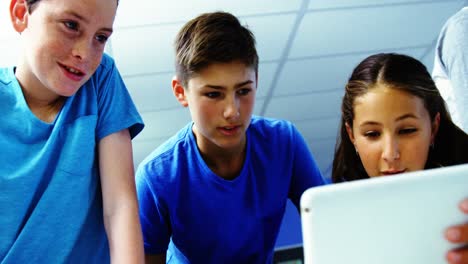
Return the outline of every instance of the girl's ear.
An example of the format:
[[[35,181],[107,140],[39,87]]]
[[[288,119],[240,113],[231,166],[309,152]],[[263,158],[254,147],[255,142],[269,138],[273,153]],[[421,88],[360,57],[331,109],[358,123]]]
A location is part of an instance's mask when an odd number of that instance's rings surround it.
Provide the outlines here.
[[[188,102],[186,97],[185,90],[182,84],[178,78],[176,77],[178,76],[174,76],[172,80],[172,85],[173,93],[176,98],[182,106],[186,107],[188,106]]]
[[[438,112],[435,117],[432,123],[431,141],[431,144],[434,144],[435,138],[438,132],[440,124],[440,113]]]
[[[351,142],[354,144],[355,140],[352,129],[346,121],[345,124],[346,131]]]
[[[27,5],[26,0],[11,0],[10,7],[10,16],[12,24],[14,28],[18,33],[22,33],[25,29],[27,27],[28,17],[29,14]]]

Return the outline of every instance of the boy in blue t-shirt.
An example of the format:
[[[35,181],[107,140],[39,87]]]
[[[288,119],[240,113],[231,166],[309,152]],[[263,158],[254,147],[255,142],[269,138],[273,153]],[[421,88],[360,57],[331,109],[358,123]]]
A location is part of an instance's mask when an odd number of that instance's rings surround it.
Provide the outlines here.
[[[174,95],[182,106],[189,108],[193,120],[146,158],[139,166],[136,178],[146,257],[148,263],[214,263],[271,263],[275,243],[288,197],[299,208],[299,198],[306,189],[324,184],[320,172],[302,136],[290,122],[259,117],[252,117],[258,78],[258,58],[253,34],[230,13],[216,12],[204,14],[188,22],[180,31],[175,41],[176,59],[176,75],[172,81]]]
[[[0,69],[0,105],[2,112],[0,116],[0,263],[111,263],[142,263],[144,258],[133,167],[131,138],[135,137],[143,128],[143,122],[134,105],[112,58],[104,54],[106,40],[110,37],[119,0],[84,0],[80,1],[60,0],[11,0],[9,9],[12,25],[25,42],[24,49],[15,67]]]

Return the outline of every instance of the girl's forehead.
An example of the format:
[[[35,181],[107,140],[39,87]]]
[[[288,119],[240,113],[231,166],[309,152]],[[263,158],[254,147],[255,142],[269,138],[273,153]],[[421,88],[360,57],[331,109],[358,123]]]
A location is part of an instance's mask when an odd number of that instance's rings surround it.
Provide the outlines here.
[[[362,123],[373,122],[381,123],[392,122],[400,120],[400,117],[409,115],[414,117],[426,119],[429,115],[422,99],[405,91],[398,89],[386,87],[371,89],[366,93],[356,98],[355,102],[353,106],[354,110],[354,119],[357,125]]]
[[[371,102],[377,99],[382,100],[387,100],[396,98],[401,99],[410,100],[417,99],[422,100],[422,99],[414,95],[409,92],[397,87],[384,84],[378,84],[368,89],[364,93],[360,95],[355,98],[355,104],[359,104]]]

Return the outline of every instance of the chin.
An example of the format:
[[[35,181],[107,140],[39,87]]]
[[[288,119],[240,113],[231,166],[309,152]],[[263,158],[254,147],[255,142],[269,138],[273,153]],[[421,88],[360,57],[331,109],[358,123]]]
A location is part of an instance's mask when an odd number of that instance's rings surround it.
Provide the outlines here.
[[[67,89],[61,89],[57,91],[57,94],[64,97],[70,97],[76,94],[81,87],[81,86],[77,88],[75,87],[74,87]]]

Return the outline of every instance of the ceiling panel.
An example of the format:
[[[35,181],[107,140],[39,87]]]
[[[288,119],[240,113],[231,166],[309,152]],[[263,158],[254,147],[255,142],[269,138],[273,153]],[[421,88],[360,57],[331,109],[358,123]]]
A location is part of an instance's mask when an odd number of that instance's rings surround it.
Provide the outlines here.
[[[224,1],[216,0],[201,0],[179,1],[145,0],[140,0],[137,5],[132,1],[121,1],[119,5],[117,17],[115,24],[116,27],[125,27],[141,25],[148,25],[186,21],[202,13],[221,10],[230,12],[238,16],[246,16],[262,14],[285,12],[293,12],[299,9],[301,2],[300,0],[277,1],[265,0],[256,0],[255,3],[249,0]]]
[[[416,3],[420,2],[421,3],[428,2],[428,0],[410,0],[412,1],[404,0],[381,0],[377,1],[373,0],[355,0],[351,1],[347,0],[311,0],[309,3],[309,9],[314,9],[337,8],[344,8],[368,6],[385,6],[398,5],[411,3]],[[442,0],[445,2],[448,2],[452,0]],[[452,1],[453,2],[461,2],[459,1]],[[439,0],[439,2],[443,2],[441,1]],[[430,1],[433,2],[435,1]]]
[[[123,76],[147,73],[164,72],[173,72],[174,66],[174,54],[172,46],[173,42],[178,31],[182,25],[180,24],[168,25],[145,27],[140,27],[128,29],[115,30],[112,37],[112,53],[114,57],[119,64],[120,70]]]
[[[306,137],[305,139],[312,153],[314,158],[318,165],[324,177],[329,177],[329,174],[327,172],[331,165],[333,159],[334,149],[335,144],[336,140],[335,139],[319,140],[308,140]]]
[[[434,42],[433,45],[432,45],[423,53],[419,59],[420,59],[422,63],[426,66],[430,74],[431,73],[432,75],[432,71],[434,63],[435,55],[435,50],[436,42]]]
[[[256,94],[257,98],[263,98],[267,96],[272,85],[272,82],[275,74],[278,67],[278,63],[260,63],[258,72],[259,71],[257,92]]]
[[[290,94],[296,94],[312,92],[336,90],[343,90],[346,83],[354,68],[357,64],[368,56],[374,54],[374,52],[363,52],[355,54],[338,56],[332,56],[318,57],[311,59],[291,60],[287,61],[284,67],[274,91],[274,96]],[[428,48],[419,48],[417,49],[390,49],[386,52],[395,52],[412,56],[416,58],[420,58],[425,53]]]
[[[153,112],[141,113],[145,126],[143,130],[133,141],[152,140],[158,138],[167,138],[174,134],[184,126],[191,120],[189,110],[181,106],[179,109],[175,109]]]
[[[121,65],[120,69],[123,75],[131,75],[147,73],[168,72],[172,72],[174,68],[174,58],[173,43],[177,33],[184,24],[175,24],[143,27],[115,30],[112,37],[111,48],[114,58],[119,61]],[[261,61],[268,61],[280,59],[281,52],[285,48],[289,33],[296,15],[276,15],[274,16],[250,17],[242,19],[242,23],[246,25],[252,30],[256,37],[259,56]],[[271,21],[275,21],[279,24],[272,33]],[[127,51],[132,49],[132,53]]]
[[[291,50],[290,57],[297,57],[359,52],[370,50],[381,50],[429,45],[437,36],[445,20],[461,6],[458,2],[437,2],[430,3],[369,8],[346,10],[347,9],[318,12],[310,12],[306,14],[301,24]]]
[[[137,167],[143,160],[147,156],[160,145],[166,140],[165,136],[164,138],[160,138],[152,139],[141,141],[134,140],[132,143],[133,149],[133,157],[134,167],[137,168]]]
[[[146,75],[142,76],[128,77],[125,80],[127,87],[134,101],[138,102],[138,110],[141,112],[148,112],[173,108],[182,107],[175,98],[172,92],[171,81],[173,76],[172,72],[167,74]]]
[[[9,51],[7,52],[1,52],[0,58],[0,67],[7,67],[16,65],[18,61],[18,57],[20,54],[20,49],[18,48],[21,43],[20,41],[8,40],[0,40],[0,51]]]
[[[0,1],[0,63],[0,67],[11,66],[16,65],[21,49],[19,48],[21,44],[20,39],[20,35],[14,30],[10,20],[9,7],[10,1]]]
[[[274,15],[242,18],[240,18],[242,24],[246,24],[255,36],[257,44],[257,49],[260,60],[261,61],[279,60],[285,48],[297,14],[283,14],[281,15]]]
[[[11,24],[10,20],[9,7],[10,1],[7,1],[4,0],[0,1],[0,27],[1,29],[0,40],[8,39],[11,35],[15,34],[15,32]]]
[[[337,115],[336,117],[332,117],[324,119],[309,119],[297,121],[294,123],[303,136],[308,139],[312,141],[317,140],[322,140],[335,139],[338,133],[340,117]]]
[[[254,109],[253,114],[255,115],[259,115],[257,116],[261,115],[261,109],[262,109],[265,102],[265,100],[261,98],[257,98],[255,101]]]
[[[346,81],[355,65],[368,55],[366,54],[361,54],[359,55],[354,55],[331,57],[303,60],[293,60],[286,62],[282,72],[278,80],[278,84],[275,88],[274,94],[275,96],[291,94],[296,94],[332,90],[342,90]]]
[[[13,28],[11,23],[9,19],[5,19],[5,17],[0,17],[0,29],[1,27],[0,41],[14,41],[19,42],[19,36],[20,34],[16,32]]]
[[[290,96],[281,96],[272,98],[266,110],[265,115],[269,117],[281,118],[293,121],[308,119],[314,119],[334,117],[339,115],[340,107],[340,100],[343,93],[342,91],[333,91],[331,92],[326,92],[314,93]]]

